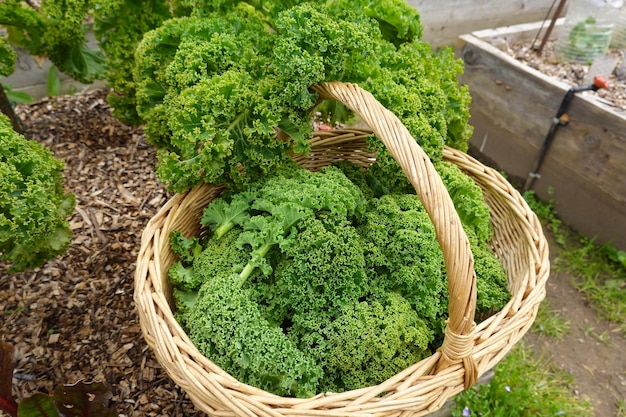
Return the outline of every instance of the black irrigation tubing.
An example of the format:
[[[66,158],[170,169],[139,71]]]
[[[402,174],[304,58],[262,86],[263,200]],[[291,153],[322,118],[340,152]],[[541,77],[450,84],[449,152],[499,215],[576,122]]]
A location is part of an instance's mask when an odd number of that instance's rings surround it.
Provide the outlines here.
[[[574,94],[579,92],[591,90],[592,91],[596,91],[602,88],[608,88],[608,82],[606,78],[602,76],[595,76],[592,84],[575,87],[570,88],[566,93],[555,116],[552,121],[549,131],[543,142],[539,152],[539,155],[532,170],[529,173],[523,188],[523,192],[524,192],[530,189],[536,179],[540,178],[539,170],[540,169],[546,154],[553,140],[558,127],[567,124],[567,120],[562,118]]]

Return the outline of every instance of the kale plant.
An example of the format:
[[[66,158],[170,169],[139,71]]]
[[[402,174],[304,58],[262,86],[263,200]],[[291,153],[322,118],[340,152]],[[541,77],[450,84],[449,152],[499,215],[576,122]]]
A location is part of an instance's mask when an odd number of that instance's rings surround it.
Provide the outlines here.
[[[74,196],[64,191],[62,174],[63,162],[55,158],[49,150],[36,142],[27,139],[12,130],[9,120],[4,115],[0,115],[0,260],[9,264],[9,272],[16,272],[40,266],[46,261],[62,254],[66,251],[71,239],[71,232],[67,219],[74,207]]]
[[[85,83],[90,83],[104,76],[104,58],[101,52],[92,49],[87,46],[87,40],[85,35],[87,14],[89,10],[88,3],[83,0],[43,0],[38,10],[18,0],[6,0],[0,3],[0,25],[5,27],[7,35],[0,44],[0,61],[6,61],[6,50],[7,42],[13,47],[22,47],[34,56],[46,56],[63,72],[75,79]],[[9,70],[4,70],[5,75],[12,73],[12,66]]]
[[[441,343],[448,311],[447,281],[442,253],[431,222],[416,193],[394,193],[372,198],[371,190],[360,188],[355,169],[350,172],[352,180],[338,167],[327,167],[316,174],[294,166],[253,182],[244,191],[227,193],[211,202],[204,212],[202,222],[208,229],[207,237],[184,237],[178,232],[172,232],[171,243],[181,260],[169,269],[169,277],[174,286],[175,315],[199,350],[239,380],[280,395],[307,397],[323,391],[338,392],[378,384],[431,354]],[[457,203],[474,216],[462,216],[476,261],[478,285],[478,313],[484,317],[502,308],[509,298],[506,274],[484,240],[491,232],[482,233],[484,222],[489,222],[489,212],[481,199],[470,203],[462,197],[456,197]],[[465,175],[446,166],[449,181],[463,183]]]
[[[309,88],[319,82],[336,80],[357,83],[370,92],[386,107],[397,115],[433,160],[440,160],[444,143],[465,150],[472,130],[468,125],[469,94],[466,88],[458,86],[456,76],[463,68],[450,49],[433,52],[428,44],[421,41],[421,27],[417,10],[401,2],[349,2],[345,0],[307,3],[257,2],[207,3],[185,2],[189,15],[168,19],[158,28],[145,34],[137,47],[135,57],[135,80],[137,112],[145,122],[148,140],[159,148],[157,170],[160,178],[170,189],[179,192],[203,182],[228,184],[239,188],[254,179],[267,174],[286,161],[288,152],[307,153],[312,135],[311,112],[319,98]],[[381,160],[386,151],[378,146]]]

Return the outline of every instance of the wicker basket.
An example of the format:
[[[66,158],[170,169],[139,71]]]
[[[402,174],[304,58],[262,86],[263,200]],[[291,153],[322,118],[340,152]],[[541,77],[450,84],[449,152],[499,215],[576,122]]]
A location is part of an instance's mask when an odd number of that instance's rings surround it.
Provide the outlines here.
[[[171,378],[185,390],[197,408],[211,415],[228,416],[422,416],[437,410],[450,398],[475,383],[478,377],[493,367],[524,335],[535,319],[538,307],[545,294],[545,287],[549,272],[548,245],[538,220],[517,191],[497,172],[481,164],[466,154],[450,149],[445,150],[444,159],[457,165],[480,185],[490,208],[494,230],[493,248],[507,271],[512,299],[503,309],[478,325],[474,321],[476,286],[473,261],[468,242],[450,197],[428,158],[398,119],[367,92],[352,84],[334,82],[321,84],[315,88],[322,98],[339,100],[356,112],[372,130],[319,131],[314,139],[311,154],[296,159],[304,167],[314,170],[340,160],[349,160],[366,166],[372,162],[373,155],[367,151],[365,139],[373,131],[396,158],[419,195],[435,227],[444,256],[449,284],[449,317],[443,345],[437,352],[378,385],[341,393],[324,393],[308,399],[281,397],[239,382],[199,352],[173,317],[171,291],[166,272],[176,258],[169,247],[168,237],[171,230],[180,230],[189,235],[198,234],[202,209],[223,190],[219,186],[201,185],[184,194],[173,197],[148,224],[143,234],[136,272],[134,297],[145,339]]]

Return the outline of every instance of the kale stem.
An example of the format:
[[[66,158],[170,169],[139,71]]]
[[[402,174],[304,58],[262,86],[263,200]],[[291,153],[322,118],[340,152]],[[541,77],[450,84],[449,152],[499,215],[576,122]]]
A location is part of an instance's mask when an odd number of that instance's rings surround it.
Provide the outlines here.
[[[250,262],[249,261],[239,275],[239,280],[236,287],[240,288],[251,274],[255,268],[255,266]]]
[[[215,235],[218,240],[222,237],[236,225],[232,222],[228,222],[221,225],[215,229]]]
[[[245,282],[249,277],[252,273],[256,267],[255,263],[253,263],[251,259],[246,265],[239,275],[239,280],[237,284],[237,288],[241,288]],[[253,251],[252,257],[257,259],[264,258],[274,244],[265,244],[261,246],[258,250]]]

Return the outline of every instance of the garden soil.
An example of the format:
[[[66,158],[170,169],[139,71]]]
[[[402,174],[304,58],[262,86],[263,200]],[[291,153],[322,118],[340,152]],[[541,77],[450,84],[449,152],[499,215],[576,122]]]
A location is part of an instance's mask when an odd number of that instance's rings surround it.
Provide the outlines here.
[[[10,275],[0,264],[0,337],[16,347],[17,365],[14,376],[14,391],[18,400],[39,392],[51,392],[56,385],[96,381],[106,382],[112,390],[110,405],[122,416],[199,416],[185,393],[170,380],[144,341],[133,302],[133,276],[142,233],[147,222],[171,196],[155,177],[155,149],[146,142],[141,128],[125,126],[114,119],[106,102],[106,91],[98,90],[67,96],[46,99],[17,108],[30,138],[44,144],[65,161],[65,188],[76,196],[76,207],[70,219],[73,241],[66,254],[35,270]],[[553,273],[546,289],[551,306],[571,323],[571,332],[559,340],[530,333],[522,340],[540,355],[573,375],[576,381],[573,393],[592,402],[598,417],[615,416],[617,412],[616,402],[626,398],[626,340],[606,323],[597,319],[593,311],[571,284],[571,277],[561,273]],[[552,246],[552,257],[556,256],[558,246]]]

